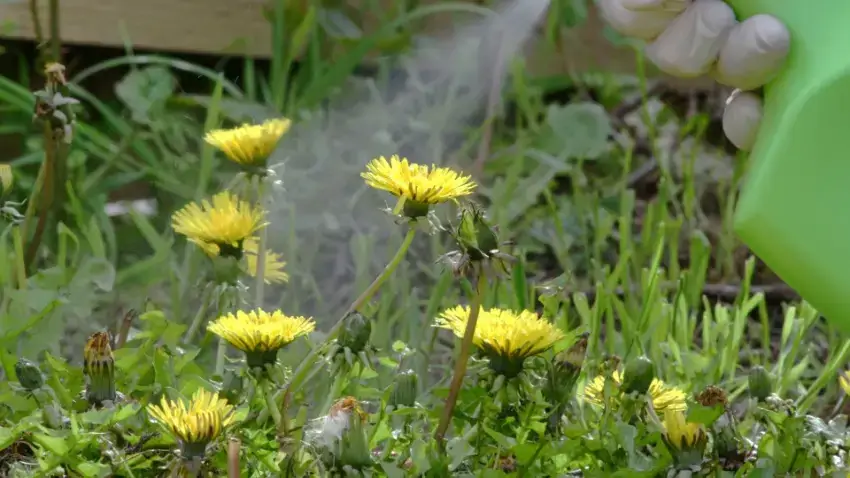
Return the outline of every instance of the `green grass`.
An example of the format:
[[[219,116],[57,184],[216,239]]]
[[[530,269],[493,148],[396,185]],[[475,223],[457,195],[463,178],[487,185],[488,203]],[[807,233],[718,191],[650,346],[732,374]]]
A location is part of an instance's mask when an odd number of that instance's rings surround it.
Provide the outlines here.
[[[190,395],[200,388],[219,392],[235,407],[236,422],[211,442],[200,465],[200,476],[260,476],[814,476],[847,472],[844,397],[838,378],[850,356],[850,344],[807,303],[773,294],[774,278],[735,240],[730,221],[747,158],[706,160],[707,114],[681,120],[664,108],[657,115],[643,70],[632,78],[603,74],[551,79],[528,78],[519,59],[512,67],[505,94],[510,106],[495,119],[477,196],[514,260],[503,277],[490,277],[478,290],[469,278],[457,277],[437,258],[460,247],[448,232],[459,223],[454,205],[439,205],[375,295],[362,296],[402,242],[408,226],[380,209],[393,198],[365,186],[359,176],[367,159],[391,145],[422,162],[475,157],[488,121],[471,121],[452,137],[438,124],[410,133],[410,127],[448,116],[455,97],[418,109],[419,118],[398,119],[398,104],[374,102],[360,120],[386,132],[391,143],[367,140],[338,107],[338,89],[388,89],[391,61],[383,61],[373,85],[351,74],[371,50],[406,44],[421,18],[443,11],[487,11],[452,3],[423,7],[407,3],[386,15],[378,32],[351,40],[344,56],[328,63],[325,55],[338,40],[319,27],[315,10],[293,12],[281,7],[270,12],[277,46],[267,78],[248,59],[239,82],[174,57],[128,55],[70,75],[70,95],[82,101],[68,158],[67,196],[60,222],[51,220],[33,270],[25,268],[24,253],[31,240],[8,212],[34,192],[45,143],[32,123],[34,95],[15,80],[0,78],[2,132],[17,134],[26,148],[19,158],[2,158],[13,165],[17,184],[3,196],[6,209],[0,242],[0,400],[0,474],[4,476],[163,477],[186,465],[173,437],[151,420],[147,405]],[[270,210],[269,246],[285,255],[290,282],[265,290],[265,308],[314,316],[318,331],[285,347],[263,378],[246,369],[240,353],[229,349],[223,373],[215,373],[220,348],[205,324],[227,310],[254,307],[253,278],[226,289],[209,282],[211,261],[170,229],[170,212],[240,180],[235,167],[201,139],[207,130],[284,114],[297,120],[272,162],[286,159]],[[565,334],[553,349],[528,360],[518,378],[499,377],[480,350],[471,356],[443,449],[433,435],[443,412],[461,340],[432,326],[442,310],[476,300],[485,306],[538,311]],[[114,350],[114,385],[124,398],[104,409],[90,406],[82,363],[85,338],[103,329],[128,339]],[[673,445],[671,418],[651,407],[637,381],[654,377],[685,393],[697,443],[685,450]],[[161,210],[154,216],[107,217],[103,209],[109,194],[139,180],[150,183]],[[86,78],[126,64],[134,67],[117,88],[118,101],[104,100],[76,85]],[[367,420],[334,432],[325,419],[338,399],[354,396],[366,414]],[[617,363],[626,369],[626,396],[607,385],[601,405],[587,402],[583,390],[597,375],[608,376]],[[209,94],[180,94],[173,85],[176,70],[207,78]],[[331,329],[350,307],[367,317],[369,343],[351,338],[366,325],[348,320]],[[578,99],[567,105],[547,103],[549,94],[568,88]],[[586,333],[587,347],[564,366],[564,354]],[[637,96],[638,109],[623,119],[611,112]],[[637,177],[655,157],[656,180]],[[708,402],[706,388],[727,398],[727,406]],[[344,191],[337,202],[318,202],[328,191]],[[203,327],[187,342],[186,331],[196,318]],[[592,93],[599,103],[580,99],[583,91]],[[632,373],[646,359],[652,367]]]

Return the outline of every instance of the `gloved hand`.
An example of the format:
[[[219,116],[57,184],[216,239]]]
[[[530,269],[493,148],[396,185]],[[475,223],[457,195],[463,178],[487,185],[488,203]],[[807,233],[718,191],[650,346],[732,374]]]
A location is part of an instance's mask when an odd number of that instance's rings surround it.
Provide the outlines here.
[[[723,0],[596,0],[602,15],[613,28],[624,35],[648,41],[647,57],[663,71],[677,77],[696,77],[708,73],[720,83],[736,89],[727,101],[722,121],[725,134],[739,149],[748,150],[753,146],[762,118],[762,99],[751,91],[771,81],[786,59],[790,41],[789,31],[781,21],[769,15],[757,15],[738,23],[732,10]]]

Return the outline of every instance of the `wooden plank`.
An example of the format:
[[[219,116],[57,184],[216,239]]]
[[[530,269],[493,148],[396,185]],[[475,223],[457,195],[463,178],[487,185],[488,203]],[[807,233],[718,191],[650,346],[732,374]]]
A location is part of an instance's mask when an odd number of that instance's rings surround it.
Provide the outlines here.
[[[136,48],[171,52],[247,55],[261,58],[270,56],[272,44],[270,26],[263,13],[265,0],[61,0],[60,27],[63,41],[70,44],[109,46],[121,48],[127,40]],[[543,39],[536,39],[528,51],[528,70],[533,75],[556,75],[574,72],[601,71],[617,73],[630,73],[635,71],[635,55],[631,49],[615,46],[602,35],[603,23],[593,7],[589,20],[579,27],[569,31],[559,53]],[[0,33],[8,38],[31,39],[35,37],[27,0],[19,0],[12,3],[0,2],[0,24],[5,24]],[[666,82],[681,87],[705,87],[712,83],[706,79],[684,80],[666,78]],[[444,30],[451,17],[446,15],[429,19],[424,29],[430,32]],[[47,0],[39,0],[42,23],[47,19]],[[375,22],[370,20],[367,29],[374,28]]]
[[[271,42],[270,28],[263,16],[264,0],[60,0],[60,31],[63,39],[66,43],[122,47],[127,39],[136,47],[164,51],[218,53],[229,52],[254,56],[265,56],[269,54]],[[0,21],[11,24],[2,33],[11,38],[35,39],[28,1],[19,1],[14,3],[0,3]],[[39,0],[42,23],[47,23],[47,1]]]

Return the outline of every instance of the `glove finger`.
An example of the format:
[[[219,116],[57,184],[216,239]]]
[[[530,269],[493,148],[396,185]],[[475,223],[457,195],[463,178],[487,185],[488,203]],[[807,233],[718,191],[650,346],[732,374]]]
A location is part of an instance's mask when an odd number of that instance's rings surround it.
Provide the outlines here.
[[[754,93],[735,90],[727,100],[722,119],[723,130],[729,140],[739,149],[745,151],[750,151],[755,141],[763,115],[763,103],[761,98]]]
[[[781,68],[788,54],[790,43],[790,34],[786,26],[774,16],[760,14],[749,18],[731,29],[720,51],[719,58],[713,75],[719,83],[745,90],[750,90],[762,86],[771,80]]]
[[[651,40],[657,37],[673,20],[679,12],[674,10],[668,11],[661,9],[644,8],[632,10],[624,6],[624,1],[630,0],[598,0],[597,5],[603,17],[612,28],[623,35],[644,40]]]
[[[716,62],[726,34],[736,23],[734,12],[723,0],[702,0],[693,3],[667,27],[655,41],[647,46],[647,55],[653,63],[666,73],[681,77],[697,77],[710,71]]]
[[[663,11],[667,12],[680,13],[686,9],[694,0],[621,0],[621,5],[628,10],[639,11],[646,11],[650,10],[655,11]]]

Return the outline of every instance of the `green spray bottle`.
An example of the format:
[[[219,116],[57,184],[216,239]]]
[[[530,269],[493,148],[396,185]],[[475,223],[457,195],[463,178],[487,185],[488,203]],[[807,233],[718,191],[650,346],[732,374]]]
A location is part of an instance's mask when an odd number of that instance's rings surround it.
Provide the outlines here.
[[[791,33],[791,48],[787,62],[779,76],[765,88],[764,118],[751,154],[751,165],[734,219],[735,232],[762,260],[803,297],[846,334],[850,335],[850,49],[850,0],[727,0],[741,20],[760,13],[771,14],[785,23]]]

